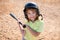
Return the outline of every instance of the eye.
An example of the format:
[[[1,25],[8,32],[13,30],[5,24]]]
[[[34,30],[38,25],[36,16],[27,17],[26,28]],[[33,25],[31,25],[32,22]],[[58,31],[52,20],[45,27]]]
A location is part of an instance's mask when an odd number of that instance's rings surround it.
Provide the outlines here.
[[[36,12],[33,12],[33,14],[36,14]]]
[[[30,14],[29,12],[28,14]]]
[[[30,13],[27,13],[27,15],[30,15]]]

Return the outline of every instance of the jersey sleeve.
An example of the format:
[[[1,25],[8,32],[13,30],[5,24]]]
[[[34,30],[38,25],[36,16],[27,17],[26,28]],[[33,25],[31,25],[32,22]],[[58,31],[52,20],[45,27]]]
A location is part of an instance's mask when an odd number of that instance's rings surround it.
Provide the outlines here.
[[[40,21],[42,22],[39,22],[39,25],[36,30],[38,32],[43,32],[44,28],[44,21]]]

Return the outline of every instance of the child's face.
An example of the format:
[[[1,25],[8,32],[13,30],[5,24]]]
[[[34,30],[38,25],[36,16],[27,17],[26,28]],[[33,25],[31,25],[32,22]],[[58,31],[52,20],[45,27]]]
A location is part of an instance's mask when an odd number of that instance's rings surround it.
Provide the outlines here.
[[[34,9],[27,9],[27,11],[26,12],[29,20],[34,21],[36,19],[37,15],[36,14],[36,10]]]

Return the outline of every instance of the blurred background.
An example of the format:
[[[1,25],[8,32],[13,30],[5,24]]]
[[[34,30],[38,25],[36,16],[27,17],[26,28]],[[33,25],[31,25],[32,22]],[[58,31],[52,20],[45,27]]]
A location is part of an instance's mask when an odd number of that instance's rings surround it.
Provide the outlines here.
[[[60,40],[60,0],[0,0],[0,40],[21,40],[22,36],[20,30],[16,21],[17,20],[15,20],[9,15],[11,11],[12,12],[16,15],[18,19],[20,19],[22,23],[25,23],[26,18],[25,20],[24,16],[23,11],[25,3],[30,2],[36,2],[39,7],[41,15],[42,14],[44,18],[44,31],[40,34],[42,35],[40,35],[36,38],[43,40]]]

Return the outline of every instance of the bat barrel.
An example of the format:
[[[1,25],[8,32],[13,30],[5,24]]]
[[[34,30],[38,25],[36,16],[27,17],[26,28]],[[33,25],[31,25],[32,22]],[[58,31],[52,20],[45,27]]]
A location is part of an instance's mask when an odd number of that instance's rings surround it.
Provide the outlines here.
[[[10,13],[10,16],[14,18],[14,19],[18,21],[18,20],[14,14]],[[22,25],[22,23],[20,22],[18,23]]]
[[[14,14],[10,13],[10,16],[14,18],[14,19],[18,21],[18,20]]]

